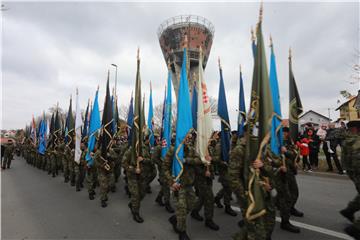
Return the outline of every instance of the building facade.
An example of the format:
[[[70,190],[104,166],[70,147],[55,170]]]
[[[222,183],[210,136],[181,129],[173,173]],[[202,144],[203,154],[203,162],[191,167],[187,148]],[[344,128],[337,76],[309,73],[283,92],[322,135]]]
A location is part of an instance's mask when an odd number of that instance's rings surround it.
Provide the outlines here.
[[[331,119],[323,115],[312,110],[310,110],[306,112],[299,117],[299,131],[302,132],[303,132],[304,128],[307,123],[311,123],[315,129],[318,129],[321,125],[325,124],[328,125],[331,121]]]
[[[356,96],[352,96],[352,97],[342,104],[336,109],[336,111],[340,111],[340,119],[342,119],[348,121],[355,120],[359,120],[360,118],[360,109],[356,109],[355,107],[355,103],[357,99],[357,97]]]

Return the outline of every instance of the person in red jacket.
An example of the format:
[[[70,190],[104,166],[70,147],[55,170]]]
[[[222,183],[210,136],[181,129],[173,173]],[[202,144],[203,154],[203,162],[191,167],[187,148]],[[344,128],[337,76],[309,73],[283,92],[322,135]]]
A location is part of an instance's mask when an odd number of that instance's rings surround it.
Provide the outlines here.
[[[303,170],[306,171],[312,172],[311,163],[310,165],[309,158],[309,145],[310,141],[307,137],[303,136],[301,136],[299,141],[296,143],[300,150],[300,155],[302,156],[303,164]]]

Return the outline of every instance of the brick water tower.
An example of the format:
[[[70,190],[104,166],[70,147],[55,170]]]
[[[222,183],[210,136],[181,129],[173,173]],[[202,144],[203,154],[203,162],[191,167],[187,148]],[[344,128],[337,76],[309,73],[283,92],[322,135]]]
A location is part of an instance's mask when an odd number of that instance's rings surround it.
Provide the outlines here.
[[[177,97],[183,54],[183,49],[186,45],[188,51],[187,53],[188,61],[187,65],[188,69],[189,91],[191,92],[195,80],[197,79],[199,63],[199,50],[201,46],[204,55],[203,68],[205,69],[212,45],[214,34],[214,27],[211,22],[201,16],[189,15],[181,15],[168,19],[159,26],[158,33],[159,41],[166,63],[170,63],[170,65],[173,75],[172,79],[175,92]]]

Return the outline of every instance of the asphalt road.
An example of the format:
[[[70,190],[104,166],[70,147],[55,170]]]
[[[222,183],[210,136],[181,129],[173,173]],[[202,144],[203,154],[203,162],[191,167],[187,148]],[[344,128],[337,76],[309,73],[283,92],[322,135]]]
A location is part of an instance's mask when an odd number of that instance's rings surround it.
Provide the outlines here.
[[[154,200],[159,189],[157,181],[153,181],[153,193],[146,196],[142,203],[141,214],[146,221],[142,224],[134,223],[127,205],[128,200],[123,190],[123,182],[118,183],[118,191],[109,195],[109,206],[104,209],[100,207],[100,202],[98,198],[92,201],[88,200],[87,191],[75,192],[75,188],[63,183],[63,177],[52,178],[45,172],[26,164],[23,159],[17,158],[12,162],[12,168],[1,172],[1,239],[167,239],[177,239],[177,235],[173,231],[167,219],[170,215],[162,208],[157,205]],[[355,196],[356,191],[351,181],[344,177],[340,178],[322,177],[310,175],[299,175],[298,180],[300,191],[300,197],[298,201],[298,208],[306,213],[304,218],[292,218],[293,222],[302,228],[300,234],[293,234],[282,231],[277,223],[272,239],[289,239],[296,240],[300,239],[313,240],[352,239],[344,234],[342,229],[349,223],[337,213]],[[220,230],[216,232],[204,227],[203,223],[188,218],[188,233],[192,239],[229,239],[238,230],[237,223],[240,217],[231,217],[225,214],[222,209],[216,209],[214,219],[220,226]],[[215,184],[215,192],[219,188],[219,184]]]

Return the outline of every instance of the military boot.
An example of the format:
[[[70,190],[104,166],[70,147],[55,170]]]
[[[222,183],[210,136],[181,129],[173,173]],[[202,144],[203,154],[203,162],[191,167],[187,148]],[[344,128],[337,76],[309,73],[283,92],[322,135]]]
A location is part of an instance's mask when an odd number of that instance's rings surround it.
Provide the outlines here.
[[[231,216],[235,216],[233,217],[237,216],[237,213],[232,209],[230,205],[226,205],[225,208],[225,213],[229,214]]]
[[[349,226],[344,229],[344,230],[347,234],[353,237],[357,240],[359,240],[360,238],[360,232],[357,228],[352,225]]]
[[[176,233],[180,233],[180,232],[177,228],[177,220],[176,215],[172,215],[168,220],[171,224],[173,228],[173,229]]]
[[[101,207],[103,207],[103,208],[107,207],[107,204],[105,200],[102,200],[101,203]]]
[[[165,206],[164,202],[163,202],[161,194],[160,196],[159,194],[155,200],[155,203],[156,201],[159,205],[160,206]]]
[[[303,217],[304,215],[305,214],[299,211],[295,208],[293,207],[292,209],[291,207],[290,214],[297,217]]]
[[[65,183],[69,182],[69,177],[65,177],[64,181]]]
[[[134,221],[135,221],[139,223],[143,223],[144,222],[143,218],[139,215],[140,214],[136,212],[132,212],[133,217]]]
[[[95,193],[89,193],[89,198],[90,200],[94,200],[94,197]]]
[[[167,212],[172,213],[174,213],[174,210],[170,204],[170,202],[166,202],[165,204],[165,208]]]
[[[202,216],[199,215],[198,211],[194,210],[191,212],[191,217],[199,221],[203,221],[204,220]]]
[[[179,235],[179,240],[190,240],[189,236],[187,235],[186,231],[182,231],[184,232],[180,232]]]
[[[213,230],[217,231],[219,230],[219,226],[215,223],[214,222],[212,219],[209,219],[205,220],[205,226]]]
[[[221,199],[217,197],[215,197],[214,201],[217,207],[219,208],[223,208],[223,206],[221,202]]]
[[[289,232],[296,233],[300,233],[300,229],[297,227],[293,225],[288,221],[281,222],[281,226],[280,224],[281,229],[282,229]]]
[[[111,191],[111,192],[115,193],[116,191],[116,186],[114,184],[113,187],[112,185],[110,189]]]
[[[341,209],[340,214],[346,218],[351,222],[355,221],[354,220],[354,212],[347,208],[346,208],[342,210]]]

